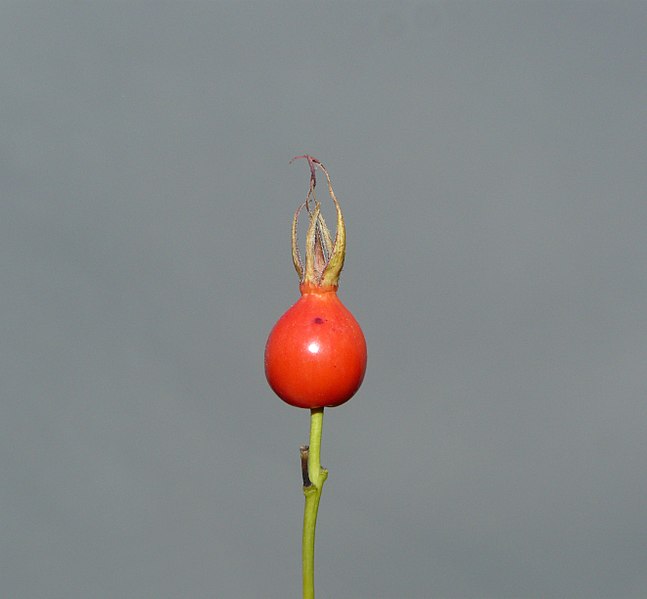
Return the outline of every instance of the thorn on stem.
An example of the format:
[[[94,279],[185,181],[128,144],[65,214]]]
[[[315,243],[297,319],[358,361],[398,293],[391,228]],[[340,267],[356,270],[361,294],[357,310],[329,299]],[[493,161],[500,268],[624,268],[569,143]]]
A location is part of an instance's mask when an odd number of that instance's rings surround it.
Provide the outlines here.
[[[303,485],[305,487],[309,487],[313,485],[309,478],[308,471],[308,464],[309,446],[301,446],[300,449],[301,467],[302,471]]]

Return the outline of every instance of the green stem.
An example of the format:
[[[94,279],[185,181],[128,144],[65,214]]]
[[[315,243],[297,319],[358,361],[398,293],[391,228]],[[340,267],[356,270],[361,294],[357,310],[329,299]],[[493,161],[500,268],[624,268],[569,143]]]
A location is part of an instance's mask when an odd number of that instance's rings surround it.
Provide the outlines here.
[[[319,503],[323,486],[328,474],[327,470],[322,468],[320,462],[320,454],[323,414],[323,408],[311,409],[310,438],[310,446],[301,449],[301,455],[304,473],[304,485],[303,489],[305,497],[302,545],[303,599],[314,599],[314,551],[316,523]]]

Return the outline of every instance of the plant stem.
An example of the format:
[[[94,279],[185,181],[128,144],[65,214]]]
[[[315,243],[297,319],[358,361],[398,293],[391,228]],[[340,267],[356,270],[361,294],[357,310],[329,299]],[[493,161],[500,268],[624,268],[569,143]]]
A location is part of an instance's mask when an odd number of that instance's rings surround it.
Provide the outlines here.
[[[304,488],[305,502],[303,528],[302,547],[303,599],[314,599],[314,556],[315,530],[319,503],[323,486],[328,474],[327,470],[322,468],[320,462],[320,453],[323,417],[323,408],[311,409],[310,436],[310,445],[301,449],[302,464],[307,464],[307,470],[304,466]]]

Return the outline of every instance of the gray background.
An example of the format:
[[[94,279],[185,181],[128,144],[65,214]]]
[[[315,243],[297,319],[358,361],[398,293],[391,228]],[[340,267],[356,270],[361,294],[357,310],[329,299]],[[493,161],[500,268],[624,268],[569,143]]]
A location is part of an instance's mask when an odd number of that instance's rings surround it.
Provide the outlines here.
[[[327,164],[348,221],[349,253],[339,295],[363,325],[369,346],[369,367],[363,388],[349,404],[326,412],[322,457],[331,474],[322,499],[317,544],[318,596],[338,599],[644,597],[647,589],[647,464],[646,94],[647,7],[646,3],[193,3],[5,2],[0,9],[0,297],[1,305],[0,506],[1,596],[9,598],[298,598],[302,499],[297,447],[307,439],[308,412],[284,405],[266,386],[262,368],[263,345],[273,323],[299,296],[289,252],[289,220],[307,190],[307,164],[287,165],[292,155],[309,152]]]

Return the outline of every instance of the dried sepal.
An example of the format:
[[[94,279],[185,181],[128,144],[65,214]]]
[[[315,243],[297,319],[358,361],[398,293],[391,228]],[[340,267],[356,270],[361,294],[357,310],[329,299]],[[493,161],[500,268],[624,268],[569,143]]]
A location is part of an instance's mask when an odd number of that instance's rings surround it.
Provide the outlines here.
[[[313,282],[318,280],[321,271],[317,272],[317,265],[321,270],[323,267],[321,263],[322,251],[316,252],[316,243],[321,237],[316,235],[317,227],[317,222],[320,212],[320,204],[317,203],[312,214],[310,216],[310,224],[307,231],[306,238],[306,256],[305,275],[303,280]]]
[[[321,279],[322,286],[337,286],[340,274],[344,264],[346,247],[346,235],[344,218],[338,201],[334,193],[329,175],[326,169],[320,165],[326,177],[330,196],[334,203],[337,215],[337,224],[335,241],[332,247],[332,252],[329,257]]]
[[[292,256],[294,267],[301,281],[303,278],[303,265],[300,254],[298,243],[298,220],[299,214],[306,204],[304,201],[296,210],[293,218],[292,229]]]

